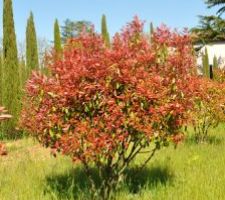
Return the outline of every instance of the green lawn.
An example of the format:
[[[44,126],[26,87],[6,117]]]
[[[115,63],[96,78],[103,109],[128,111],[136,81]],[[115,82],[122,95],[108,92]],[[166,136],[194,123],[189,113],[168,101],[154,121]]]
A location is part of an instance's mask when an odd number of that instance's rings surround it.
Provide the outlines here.
[[[136,171],[132,168],[128,171],[128,176],[127,180],[117,195],[117,200],[170,200],[210,200],[225,199],[225,126],[221,126],[213,131],[212,135],[216,136],[211,144],[196,144],[190,141],[179,145],[177,149],[171,147],[163,149],[157,153],[153,160],[149,163],[148,167],[135,177],[131,175]],[[13,142],[6,142],[9,153],[8,156],[0,158],[0,200],[41,200],[60,199],[64,200],[69,199],[80,199],[87,200],[88,189],[85,175],[80,167],[72,164],[69,158],[59,156],[55,158],[51,156],[49,150],[43,148],[31,139],[24,139]],[[141,157],[135,161],[134,165],[141,161]]]

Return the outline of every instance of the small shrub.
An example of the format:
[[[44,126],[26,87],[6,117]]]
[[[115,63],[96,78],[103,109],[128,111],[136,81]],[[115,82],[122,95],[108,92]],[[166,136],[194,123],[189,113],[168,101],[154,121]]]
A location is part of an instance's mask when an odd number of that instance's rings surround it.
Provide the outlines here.
[[[223,84],[203,78],[199,80],[199,92],[200,96],[196,97],[195,104],[190,117],[194,128],[195,136],[197,142],[202,142],[206,141],[210,129],[218,126],[221,121],[222,123],[225,119],[225,89],[224,84]]]
[[[74,162],[81,162],[89,178],[94,198],[107,200],[112,198],[112,192],[117,189],[124,176],[124,172],[140,152],[148,154],[147,159],[140,168],[144,167],[152,157],[156,151],[170,142],[177,143],[182,139],[181,127],[186,121],[186,112],[192,108],[192,96],[197,86],[193,76],[194,58],[190,40],[186,32],[181,33],[173,32],[163,26],[154,31],[151,46],[143,31],[143,23],[136,18],[128,24],[121,33],[115,35],[111,47],[106,47],[100,36],[94,33],[84,34],[69,41],[64,49],[62,59],[55,62],[53,54],[49,64],[52,74],[50,78],[35,72],[27,84],[21,124],[44,145],[71,156]],[[93,166],[97,168],[102,181],[100,186],[95,184],[91,171]]]

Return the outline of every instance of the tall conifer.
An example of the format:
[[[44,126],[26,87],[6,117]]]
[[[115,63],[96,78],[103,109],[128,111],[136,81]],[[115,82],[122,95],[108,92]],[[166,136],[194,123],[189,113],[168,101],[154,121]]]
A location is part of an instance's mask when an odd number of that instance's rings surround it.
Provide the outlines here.
[[[22,91],[25,85],[25,83],[27,79],[27,73],[25,61],[24,57],[22,57],[20,61],[19,59],[19,68],[20,82],[21,87]]]
[[[54,48],[57,56],[60,56],[62,50],[61,41],[60,30],[57,18],[55,21],[54,28]]]
[[[35,70],[39,68],[38,52],[37,41],[36,32],[35,28],[34,19],[32,12],[31,12],[27,22],[26,35],[26,65],[28,69],[28,73],[29,75],[32,70]]]
[[[218,64],[218,60],[216,56],[214,54],[213,61],[213,68],[216,69],[217,69],[219,65]]]
[[[203,72],[204,76],[210,78],[210,71],[209,60],[207,48],[205,48],[205,52],[203,56],[203,62],[202,60],[203,64]]]
[[[110,38],[107,27],[106,16],[104,15],[102,15],[101,28],[102,37],[107,47],[111,46],[110,45]]]
[[[151,21],[150,26],[150,43],[152,43],[154,31],[153,23]]]
[[[18,64],[18,56],[16,40],[16,36],[15,32],[13,15],[12,0],[4,0],[3,11],[3,61],[4,65],[3,72],[3,105],[8,109],[9,113],[13,115],[12,119],[4,123],[3,129],[5,134],[14,134],[13,131],[14,130],[17,123],[21,104],[20,99],[20,86]]]

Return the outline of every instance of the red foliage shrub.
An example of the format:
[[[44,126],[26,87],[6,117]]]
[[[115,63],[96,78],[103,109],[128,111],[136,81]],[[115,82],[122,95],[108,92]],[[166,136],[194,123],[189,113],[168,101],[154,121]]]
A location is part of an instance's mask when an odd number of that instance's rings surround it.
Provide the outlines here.
[[[196,96],[194,102],[195,102],[189,118],[194,129],[196,140],[198,142],[205,142],[207,139],[210,128],[214,128],[218,126],[220,122],[224,122],[225,120],[225,83],[221,82],[220,83],[221,79],[219,80],[211,80],[207,78],[199,78],[198,81],[198,96]]]
[[[74,161],[79,161],[83,163],[88,174],[91,165],[95,164],[104,180],[99,190],[103,199],[107,199],[111,192],[112,187],[116,186],[128,165],[143,149],[154,143],[153,153],[149,154],[149,158],[162,146],[167,145],[169,141],[177,142],[182,139],[180,128],[186,120],[186,113],[192,106],[192,97],[197,87],[193,74],[194,60],[190,39],[186,32],[180,33],[172,32],[164,26],[157,29],[153,37],[153,42],[149,44],[149,38],[145,37],[143,31],[143,24],[136,17],[132,23],[128,24],[121,33],[115,35],[110,49],[106,47],[100,36],[94,33],[82,35],[78,38],[70,40],[64,49],[62,60],[54,62],[54,55],[49,65],[53,76],[47,77],[38,73],[34,73],[27,86],[27,95],[24,101],[22,124],[43,144],[72,157]]]

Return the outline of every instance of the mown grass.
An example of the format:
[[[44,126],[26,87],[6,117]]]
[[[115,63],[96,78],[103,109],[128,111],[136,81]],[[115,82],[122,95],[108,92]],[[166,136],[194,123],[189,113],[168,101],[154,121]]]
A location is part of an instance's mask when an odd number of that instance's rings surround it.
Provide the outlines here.
[[[208,143],[196,144],[192,137],[188,137],[187,141],[179,145],[176,150],[171,146],[162,150],[157,153],[146,169],[136,174],[136,165],[143,160],[143,157],[138,158],[133,165],[127,172],[127,178],[124,184],[116,195],[116,199],[121,200],[187,200],[191,199],[196,200],[204,200],[225,199],[225,126],[222,125],[212,131],[212,136]],[[9,153],[8,156],[0,158],[0,200],[68,200],[77,199],[88,200],[89,189],[87,180],[84,172],[79,165],[73,165],[69,158],[60,156],[56,158],[50,155],[50,151],[43,148],[30,138],[25,139],[13,142],[6,142]]]

